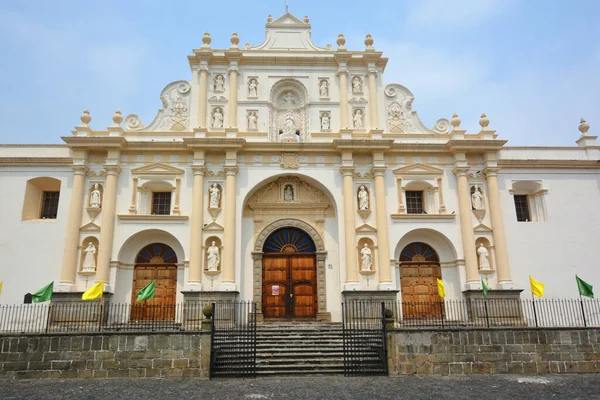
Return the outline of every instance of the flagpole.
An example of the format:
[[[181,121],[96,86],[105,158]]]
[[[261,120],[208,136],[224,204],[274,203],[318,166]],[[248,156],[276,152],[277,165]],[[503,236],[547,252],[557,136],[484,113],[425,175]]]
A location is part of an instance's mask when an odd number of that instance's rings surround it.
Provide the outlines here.
[[[535,304],[535,296],[533,292],[533,288],[531,288],[532,298],[532,303],[534,315],[535,323],[536,327],[538,327],[538,322],[536,309]],[[531,287],[531,284],[530,285]]]
[[[583,319],[584,325],[584,327],[587,327],[587,323],[585,313],[583,301],[580,287],[579,286],[579,279],[577,275],[576,276],[576,281],[578,288],[579,297],[580,301],[580,305]]]

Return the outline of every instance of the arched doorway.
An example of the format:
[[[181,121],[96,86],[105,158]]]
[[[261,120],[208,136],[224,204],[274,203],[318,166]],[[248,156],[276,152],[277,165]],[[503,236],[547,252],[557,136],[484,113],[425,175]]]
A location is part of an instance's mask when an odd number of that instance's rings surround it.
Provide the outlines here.
[[[177,257],[175,251],[170,247],[162,243],[153,243],[144,247],[138,254],[135,261],[132,296],[132,305],[131,320],[175,320],[176,287],[177,285]],[[138,292],[156,279],[155,292],[155,297],[141,302],[136,302]]]
[[[400,276],[404,318],[422,318],[441,317],[444,315],[443,300],[438,296],[437,285],[437,279],[441,277],[441,271],[439,257],[437,253],[433,248],[426,244],[421,242],[413,242],[404,247],[400,255]]]
[[[307,233],[300,229],[292,227],[285,227],[276,230],[268,236],[263,245],[262,280],[262,310],[264,318],[303,319],[315,319],[317,312],[317,281],[316,248],[314,241]]]

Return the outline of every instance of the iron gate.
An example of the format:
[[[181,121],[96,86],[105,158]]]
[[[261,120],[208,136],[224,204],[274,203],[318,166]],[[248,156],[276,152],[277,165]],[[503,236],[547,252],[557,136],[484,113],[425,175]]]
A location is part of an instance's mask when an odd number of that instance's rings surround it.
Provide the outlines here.
[[[211,334],[211,345],[210,378],[221,377],[255,377],[256,373],[256,304],[252,302],[224,302],[212,304],[213,312]]]
[[[385,317],[385,306],[384,302],[360,301],[349,301],[342,303],[344,372],[345,376],[378,375],[388,375],[386,322]]]

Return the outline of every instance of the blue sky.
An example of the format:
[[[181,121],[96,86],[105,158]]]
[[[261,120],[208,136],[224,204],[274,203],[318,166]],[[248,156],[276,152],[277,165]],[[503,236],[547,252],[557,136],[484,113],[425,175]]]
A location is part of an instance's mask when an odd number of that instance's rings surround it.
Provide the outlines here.
[[[348,49],[363,50],[364,35],[370,32],[375,40],[374,46],[390,59],[385,75],[385,83],[401,83],[415,94],[413,106],[427,126],[432,126],[437,119],[458,112],[467,131],[477,133],[480,112],[486,112],[493,128],[512,145],[575,145],[579,118],[583,117],[591,124],[590,134],[600,134],[600,0],[381,0],[376,2],[289,0],[290,11],[301,18],[307,14],[311,19],[313,41],[319,45],[334,44],[338,33],[345,33]],[[0,71],[0,143],[62,143],[59,137],[69,135],[84,108],[90,108],[93,129],[103,129],[110,125],[113,112],[119,107],[125,115],[136,112],[147,125],[160,106],[159,93],[171,81],[191,78],[186,56],[200,46],[203,32],[210,31],[214,48],[228,48],[231,32],[238,32],[242,43],[260,44],[264,37],[264,26],[268,13],[276,18],[285,11],[285,0],[249,1],[181,1],[135,0],[124,1],[36,0],[5,0],[0,3],[0,52],[3,60]]]

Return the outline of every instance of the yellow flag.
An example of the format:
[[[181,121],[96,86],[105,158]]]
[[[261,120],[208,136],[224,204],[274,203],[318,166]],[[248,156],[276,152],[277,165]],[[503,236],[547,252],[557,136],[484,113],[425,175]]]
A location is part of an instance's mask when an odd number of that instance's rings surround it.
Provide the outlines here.
[[[82,296],[82,300],[96,300],[94,299],[102,298],[103,293],[104,281],[101,281],[91,287],[85,292],[84,292]]]
[[[441,279],[437,278],[437,285],[438,293],[439,297],[444,298],[446,297],[444,285],[443,281]]]
[[[531,288],[532,294],[536,296],[541,298],[543,296],[544,292],[544,284],[541,283],[532,278],[531,274],[529,277],[530,281]]]
[[[1,295],[2,291],[3,282],[0,282],[0,293]]]

